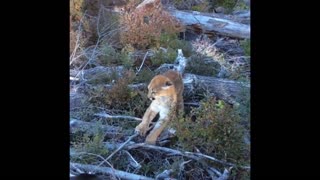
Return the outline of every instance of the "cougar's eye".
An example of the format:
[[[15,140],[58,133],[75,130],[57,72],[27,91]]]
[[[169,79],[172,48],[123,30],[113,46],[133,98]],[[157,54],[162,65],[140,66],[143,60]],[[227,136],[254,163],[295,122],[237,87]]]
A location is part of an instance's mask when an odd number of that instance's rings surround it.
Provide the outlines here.
[[[168,80],[165,84],[165,86],[171,86],[173,84],[169,81]]]

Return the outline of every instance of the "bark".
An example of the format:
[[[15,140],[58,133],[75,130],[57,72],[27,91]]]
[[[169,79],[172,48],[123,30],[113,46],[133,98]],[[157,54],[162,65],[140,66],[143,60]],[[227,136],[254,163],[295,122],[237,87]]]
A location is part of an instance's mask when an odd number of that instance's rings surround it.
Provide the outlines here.
[[[172,10],[168,10],[169,13],[176,18],[189,29],[195,32],[208,34],[212,34],[216,33],[222,35],[236,38],[245,39],[250,39],[250,25],[240,23],[230,19],[226,19],[226,17],[215,17],[214,15],[206,13],[202,13],[193,11],[188,12],[186,11]]]

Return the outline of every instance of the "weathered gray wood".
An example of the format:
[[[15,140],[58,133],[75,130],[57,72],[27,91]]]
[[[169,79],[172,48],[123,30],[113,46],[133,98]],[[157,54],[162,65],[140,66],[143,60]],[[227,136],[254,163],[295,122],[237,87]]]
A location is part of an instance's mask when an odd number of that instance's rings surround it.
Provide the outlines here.
[[[245,38],[250,39],[250,25],[243,24],[235,21],[223,18],[213,17],[215,16],[207,13],[202,13],[194,11],[182,11],[173,9],[169,9],[168,12],[173,16],[177,18],[184,25],[196,30],[202,30],[203,33],[216,33],[227,36],[232,37],[238,38],[245,39]]]
[[[87,122],[75,119],[71,119],[70,122],[70,131],[71,133],[75,133],[79,131],[84,131],[90,134],[96,134],[99,127],[100,128],[101,128],[103,132],[110,133],[118,133],[123,129],[120,127],[104,125],[99,125],[99,126],[95,123]]]
[[[237,14],[233,15],[216,14],[212,13],[206,13],[194,11],[182,11],[172,8],[167,8],[166,11],[176,18],[189,29],[196,31],[200,30],[204,33],[209,34],[216,33],[227,36],[232,37],[244,39],[245,38],[250,39],[250,26],[248,22],[250,22],[250,12],[244,14],[238,15]],[[151,4],[155,7],[159,8],[161,5],[159,0],[145,0],[136,7],[137,10],[141,9],[146,6]],[[119,12],[114,10],[113,12]],[[240,22],[246,22],[245,23]]]
[[[109,76],[113,73],[115,73],[115,75],[121,77],[122,73],[123,72],[125,68],[122,66],[106,67],[102,66],[98,66],[93,68],[82,70],[70,70],[70,78],[75,79],[73,78],[77,78],[81,80],[89,80],[94,78],[98,76]]]
[[[241,82],[230,80],[224,79],[198,75],[186,73],[184,76],[185,94],[186,96],[191,95],[195,93],[204,92],[209,93],[221,99],[222,99],[231,104],[238,104],[237,99],[241,98],[241,92],[246,91],[246,92],[250,91],[250,84],[245,82]]]
[[[194,95],[197,93],[209,93],[231,104],[238,104],[237,99],[242,98],[240,93],[244,91],[246,92],[250,91],[250,83],[246,82],[241,82],[230,80],[219,78],[205,76],[195,75],[197,74],[184,73],[183,78],[185,87],[184,94],[185,97]],[[142,83],[134,84],[128,85],[129,88],[142,90],[146,88],[148,84]],[[107,89],[111,89],[113,85],[107,84],[98,84],[94,86],[99,89],[100,85]],[[176,66],[174,65],[170,65],[166,64],[166,66],[160,67],[160,71],[164,71],[171,68]],[[71,104],[75,104],[76,99],[71,97],[70,102]],[[87,74],[93,71],[86,71]]]
[[[75,169],[75,167],[87,172],[93,172],[105,174],[115,176],[122,179],[135,180],[153,180],[153,178],[148,177],[131,173],[130,173],[107,167],[101,167],[93,165],[89,165],[77,163],[70,163],[70,170]]]

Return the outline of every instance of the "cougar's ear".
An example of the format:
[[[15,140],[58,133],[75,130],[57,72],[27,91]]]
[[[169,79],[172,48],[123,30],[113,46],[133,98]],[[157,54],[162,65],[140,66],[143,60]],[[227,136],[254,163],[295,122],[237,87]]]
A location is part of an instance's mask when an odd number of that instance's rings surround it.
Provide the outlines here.
[[[166,81],[163,87],[161,88],[163,89],[167,89],[173,85],[171,81]]]

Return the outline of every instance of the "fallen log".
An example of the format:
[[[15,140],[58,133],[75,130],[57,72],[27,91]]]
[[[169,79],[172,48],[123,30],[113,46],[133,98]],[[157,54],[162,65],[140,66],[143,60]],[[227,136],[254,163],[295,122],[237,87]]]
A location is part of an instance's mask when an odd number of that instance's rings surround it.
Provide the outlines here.
[[[250,39],[250,24],[249,26],[250,18],[250,12],[245,13],[240,15],[236,14],[232,15],[219,14],[211,13],[206,13],[194,11],[183,11],[172,8],[166,8],[166,11],[181,22],[181,23],[187,27],[187,30],[192,30],[190,31],[211,35],[216,33],[222,35],[236,38],[245,39]],[[145,0],[137,6],[136,9],[141,9],[145,6],[154,6],[151,4],[156,4],[155,7],[159,7],[158,0]],[[117,8],[113,10],[110,9],[109,11],[119,13],[123,12]]]
[[[238,22],[242,22],[244,17],[248,22],[248,16],[250,16],[250,13],[246,14],[246,16],[228,15],[208,13],[199,12],[195,11],[183,11],[177,10],[173,8],[167,8],[166,11],[176,18],[184,25],[189,29],[193,30],[193,31],[207,34],[211,34],[215,33],[231,37],[245,39],[245,38],[250,39],[250,25],[244,24]],[[137,6],[135,10],[141,9],[148,6],[152,6],[158,8],[159,8],[160,0],[145,0]]]
[[[208,93],[225,101],[231,104],[238,105],[238,100],[242,101],[242,95],[241,97],[242,92],[249,92],[250,90],[250,84],[245,82],[241,82],[230,80],[212,77],[198,75],[186,73],[185,75],[184,73],[184,85],[185,89],[184,94],[185,98],[187,96],[193,95],[196,93]]]
[[[237,104],[240,99],[241,102],[242,98],[242,92],[246,92],[250,91],[250,83],[246,82],[241,82],[213,77],[197,75],[195,74],[185,73],[183,76],[184,86],[185,88],[184,93],[184,97],[189,97],[198,94],[204,93],[208,93],[231,104]],[[147,87],[147,83],[141,83],[137,84],[131,84],[127,87],[137,90],[142,90]],[[110,89],[114,86],[110,84],[98,84],[94,86],[96,86],[98,90],[101,86],[107,89]],[[170,67],[174,67],[174,65],[167,65],[168,69]],[[69,103],[73,103],[73,98],[71,98]]]
[[[214,15],[206,13],[202,13],[194,11],[167,10],[169,13],[176,18],[189,29],[196,32],[207,34],[212,34],[216,33],[222,35],[236,38],[245,39],[250,39],[250,25],[239,23],[235,21],[224,18],[222,18],[214,17]]]

